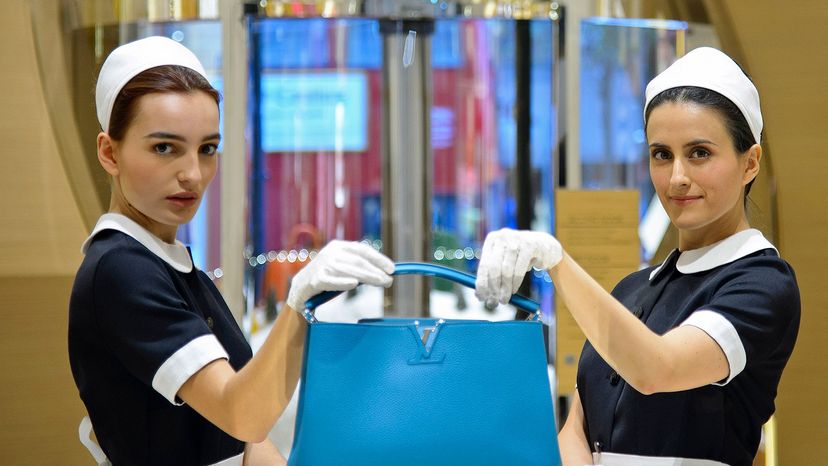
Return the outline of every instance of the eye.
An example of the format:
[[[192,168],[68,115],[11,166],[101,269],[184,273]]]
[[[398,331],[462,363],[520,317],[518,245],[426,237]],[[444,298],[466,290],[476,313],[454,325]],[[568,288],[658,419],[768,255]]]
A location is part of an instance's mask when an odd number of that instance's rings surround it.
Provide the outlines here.
[[[164,155],[168,155],[174,153],[174,145],[167,143],[160,143],[153,146],[154,151],[159,154]]]
[[[217,152],[217,145],[215,144],[206,144],[201,146],[200,151],[202,154],[209,155],[211,156],[216,154]]]
[[[695,148],[691,150],[689,158],[694,159],[700,159],[709,157],[711,155],[709,151],[703,148]]]
[[[670,159],[671,156],[669,152],[664,150],[658,149],[653,151],[652,150],[651,157],[655,160],[666,160]]]

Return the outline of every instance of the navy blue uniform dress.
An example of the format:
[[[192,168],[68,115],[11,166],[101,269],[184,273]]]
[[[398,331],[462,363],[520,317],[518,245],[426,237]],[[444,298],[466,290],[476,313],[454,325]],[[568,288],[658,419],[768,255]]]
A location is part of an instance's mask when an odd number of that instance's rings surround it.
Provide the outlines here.
[[[759,231],[750,229],[704,248],[681,252],[675,250],[663,264],[631,274],[616,286],[612,294],[652,330],[659,335],[684,324],[701,328],[719,344],[727,358],[730,369],[729,376],[718,383],[680,392],[643,395],[625,382],[597,353],[589,342],[585,343],[579,364],[577,387],[584,411],[588,441],[592,449],[616,453],[716,460],[730,465],[751,465],[758,448],[762,426],[774,411],[774,402],[780,377],[794,347],[800,320],[800,298],[794,272]]]
[[[73,376],[101,447],[113,464],[194,465],[212,464],[232,458],[241,465],[244,443],[226,434],[176,397],[178,390],[193,374],[215,359],[225,358],[238,371],[252,356],[251,349],[218,291],[206,275],[194,267],[188,250],[178,242],[174,245],[165,243],[126,217],[118,214],[104,214],[84,246],[85,257],[75,279],[69,309],[69,354]]]

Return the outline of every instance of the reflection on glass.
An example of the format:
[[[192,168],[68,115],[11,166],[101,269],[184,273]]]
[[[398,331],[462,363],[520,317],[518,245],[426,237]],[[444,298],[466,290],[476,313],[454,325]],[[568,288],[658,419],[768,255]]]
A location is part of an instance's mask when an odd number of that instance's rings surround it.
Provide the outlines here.
[[[384,78],[382,20],[403,31],[406,21],[359,18],[256,18],[249,15],[250,91],[247,137],[249,144],[248,246],[243,253],[248,264],[250,307],[275,310],[285,297],[291,277],[330,239],[363,240],[382,250],[383,160],[383,94],[388,91]],[[457,17],[437,16],[431,28],[407,32],[405,44],[399,49],[399,65],[412,72],[419,54],[430,53],[427,111],[411,117],[429,121],[430,134],[426,138],[432,153],[430,223],[425,234],[431,242],[428,260],[471,272],[475,271],[485,233],[504,226],[517,227],[517,192],[531,192],[534,229],[552,231],[553,145],[556,114],[552,99],[555,24],[548,13],[529,15],[531,51],[530,176],[516,179],[517,125],[516,35],[518,10],[479,12],[474,2]],[[164,8],[151,12],[135,9],[141,5],[93,0],[67,4],[65,22],[71,51],[70,74],[79,130],[87,154],[94,154],[95,115],[88,105],[95,74],[106,55],[118,45],[150,35],[163,35],[183,43],[200,57],[215,88],[223,91],[221,23],[214,19],[154,22],[159,19],[216,18],[218,2],[198,2],[197,15],[186,15],[176,9],[180,2],[164,2]],[[179,239],[191,246],[196,266],[221,279],[219,181],[218,175],[193,221],[180,230]],[[436,283],[431,297],[444,298],[451,309],[477,306],[477,301],[442,283]],[[534,276],[535,290],[550,290],[543,272]],[[108,185],[99,188],[103,205],[108,199]],[[422,47],[425,34],[430,37],[431,47]],[[530,2],[548,9],[547,2]],[[278,2],[264,2],[265,8]]]
[[[120,12],[129,20],[137,13],[124,6],[121,10],[111,11],[113,6],[99,1],[73,5],[79,10],[67,9],[64,27],[76,27],[71,30],[71,60],[69,66],[75,104],[74,108],[84,152],[94,157],[95,151],[95,135],[100,129],[94,114],[94,84],[99,68],[111,51],[122,44],[146,37],[158,35],[165,36],[182,43],[196,54],[204,66],[209,80],[220,92],[223,88],[222,74],[221,23],[217,20],[202,20],[171,22],[150,22],[144,19],[137,19],[133,22],[121,22],[124,18],[114,13]],[[191,222],[178,229],[178,239],[190,247],[195,265],[206,272],[213,278],[220,278],[223,274],[220,268],[220,186],[218,174],[205,194],[198,212]],[[104,207],[109,205],[108,183],[104,188]],[[90,161],[96,174],[102,172],[96,159]],[[80,24],[73,24],[78,19],[82,20]],[[202,13],[211,13],[202,8]]]
[[[255,19],[251,24],[251,145],[249,250],[247,254],[256,307],[274,313],[286,297],[289,280],[315,251],[331,239],[363,240],[381,250],[382,146],[383,43],[378,19]],[[531,189],[535,210],[533,228],[551,231],[553,181],[552,167],[555,115],[552,99],[553,22],[546,20],[531,21],[531,180],[516,180],[514,174],[516,147],[515,20],[437,19],[432,37],[430,123],[433,160],[431,257],[434,262],[473,273],[486,232],[505,226],[516,227],[515,194],[518,189]],[[477,306],[477,300],[444,283],[435,283],[431,298],[454,309]],[[382,310],[380,290],[359,290],[360,294],[373,296],[370,308]],[[405,66],[405,52],[412,56],[422,50],[407,41],[400,63]],[[537,274],[533,281],[549,290],[546,274]]]
[[[194,21],[170,23],[148,23],[138,26],[136,39],[156,35],[169,37],[188,47],[199,59],[205,68],[209,80],[216,89],[223,92],[221,34],[221,25],[219,21]],[[179,230],[178,239],[189,246],[196,266],[209,274],[213,278],[219,279],[223,274],[220,268],[220,176],[217,174],[205,193],[200,207],[193,219]],[[223,134],[223,104],[220,102],[220,130]],[[219,144],[219,153],[223,149]]]
[[[593,18],[584,20],[581,25],[580,131],[580,153],[582,168],[582,184],[585,189],[631,188],[640,190],[640,215],[644,216],[654,192],[650,182],[643,114],[646,83],[683,53],[686,23],[675,21]]]

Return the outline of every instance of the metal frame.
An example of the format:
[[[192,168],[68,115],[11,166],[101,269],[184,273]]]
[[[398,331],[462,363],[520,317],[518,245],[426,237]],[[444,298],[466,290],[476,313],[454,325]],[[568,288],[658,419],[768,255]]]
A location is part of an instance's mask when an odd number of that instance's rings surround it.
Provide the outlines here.
[[[235,318],[240,322],[245,310],[245,260],[243,256],[245,244],[247,184],[246,173],[247,145],[244,138],[247,112],[247,59],[248,55],[247,32],[248,28],[243,0],[222,0],[220,14],[222,29],[224,96],[223,152],[220,161],[220,180],[221,184],[220,207],[221,223],[220,242],[222,276],[220,286],[223,296]]]

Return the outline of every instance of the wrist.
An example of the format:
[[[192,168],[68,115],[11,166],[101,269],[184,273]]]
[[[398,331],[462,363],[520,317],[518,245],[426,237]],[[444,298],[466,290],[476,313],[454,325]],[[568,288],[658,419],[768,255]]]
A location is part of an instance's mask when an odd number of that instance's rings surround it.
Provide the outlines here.
[[[564,263],[572,258],[564,251],[562,251],[560,260],[558,260],[555,264],[551,266],[546,269],[550,276],[554,281],[557,276],[562,268],[565,267]]]
[[[294,311],[301,314],[305,308],[305,300],[301,298],[295,290],[291,289],[285,302],[286,307],[290,308]]]

